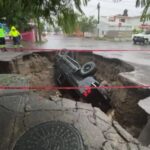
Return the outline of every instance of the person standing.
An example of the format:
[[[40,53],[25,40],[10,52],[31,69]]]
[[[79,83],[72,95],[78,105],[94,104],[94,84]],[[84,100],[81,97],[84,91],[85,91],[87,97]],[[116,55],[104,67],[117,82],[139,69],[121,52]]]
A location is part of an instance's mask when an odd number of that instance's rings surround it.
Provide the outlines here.
[[[18,46],[22,46],[20,44],[21,36],[19,31],[13,26],[12,25],[10,32],[9,31],[9,36],[13,38],[13,44],[15,48]]]
[[[6,51],[5,44],[5,35],[6,37],[5,31],[2,24],[0,22],[0,48],[2,51]]]

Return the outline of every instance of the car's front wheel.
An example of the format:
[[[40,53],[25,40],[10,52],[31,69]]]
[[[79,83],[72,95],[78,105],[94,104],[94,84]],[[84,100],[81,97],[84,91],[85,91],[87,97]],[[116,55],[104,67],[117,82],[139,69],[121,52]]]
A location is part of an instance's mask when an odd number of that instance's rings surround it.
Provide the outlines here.
[[[135,44],[138,43],[134,40],[133,39],[133,44],[137,45]]]

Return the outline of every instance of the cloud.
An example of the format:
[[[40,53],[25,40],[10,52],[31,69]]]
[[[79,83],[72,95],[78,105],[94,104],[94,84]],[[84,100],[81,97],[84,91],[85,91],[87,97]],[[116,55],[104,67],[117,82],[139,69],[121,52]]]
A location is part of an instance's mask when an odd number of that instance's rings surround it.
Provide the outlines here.
[[[85,14],[88,16],[95,15],[93,16],[97,17],[97,5],[99,1],[100,3],[100,15],[103,16],[110,16],[118,14],[123,14],[124,9],[127,9],[128,11],[128,15],[131,16],[137,16],[141,15],[143,8],[136,8],[135,6],[136,0],[123,0],[119,2],[115,2],[112,0],[91,0],[88,4],[88,6],[84,7],[82,7]]]

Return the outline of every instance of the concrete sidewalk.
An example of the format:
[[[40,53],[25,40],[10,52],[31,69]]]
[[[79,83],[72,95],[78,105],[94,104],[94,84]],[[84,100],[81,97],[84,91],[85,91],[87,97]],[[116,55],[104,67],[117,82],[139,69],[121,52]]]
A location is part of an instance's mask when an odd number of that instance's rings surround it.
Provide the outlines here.
[[[1,52],[0,50],[0,61],[5,61],[3,62],[10,61],[11,61],[17,58],[20,58],[26,55],[29,55],[33,53],[29,51],[25,52],[18,52],[11,50],[13,51],[9,50],[8,52]]]
[[[0,120],[0,149],[3,150],[38,150],[45,149],[45,150],[62,147],[58,149],[65,150],[74,150],[83,150],[87,149],[92,150],[97,150],[101,149],[106,150],[130,150],[148,150],[149,148],[143,146],[120,126],[117,122],[112,120],[107,116],[98,108],[94,108],[89,104],[78,102],[72,101],[68,99],[56,97],[50,97],[50,99],[45,99],[29,91],[25,91],[12,93],[11,91],[7,91],[0,96],[0,111],[1,115]],[[3,83],[3,84],[12,85],[15,80],[16,85],[23,86],[27,84],[23,81],[22,83],[22,77],[11,75],[0,75],[0,84]],[[4,83],[9,79],[10,83]]]

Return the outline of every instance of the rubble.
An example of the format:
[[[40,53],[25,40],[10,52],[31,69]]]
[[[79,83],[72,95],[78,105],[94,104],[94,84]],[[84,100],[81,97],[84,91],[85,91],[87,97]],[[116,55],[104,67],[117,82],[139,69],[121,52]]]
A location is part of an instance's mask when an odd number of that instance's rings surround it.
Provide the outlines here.
[[[5,150],[3,149],[13,150],[16,144],[23,135],[33,128],[43,123],[47,123],[52,121],[66,123],[76,129],[79,133],[82,138],[84,147],[85,149],[96,150],[102,149],[105,150],[109,150],[113,149],[118,150],[122,149],[125,150],[131,149],[138,150],[142,149],[148,150],[149,148],[144,147],[135,139],[121,127],[118,123],[107,116],[101,110],[97,108],[93,108],[90,104],[80,103],[82,102],[76,102],[68,99],[57,97],[51,97],[51,100],[43,98],[30,91],[23,93],[17,92],[10,95],[6,93],[2,96],[0,96],[0,110],[1,114],[0,123],[0,135],[1,133],[0,142],[0,149]],[[45,144],[43,140],[40,145]]]
[[[57,121],[63,122],[73,126],[74,128],[78,130],[81,135],[85,149],[95,150],[104,149],[102,150],[113,149],[117,150],[135,149],[148,150],[150,148],[142,146],[140,143],[127,132],[128,131],[134,135],[138,135],[147,121],[147,114],[137,104],[139,100],[149,96],[149,90],[145,89],[131,90],[119,89],[111,91],[110,95],[113,101],[112,105],[114,106],[113,112],[108,116],[102,112],[99,108],[93,107],[89,104],[71,100],[62,97],[58,91],[47,91],[47,93],[40,91],[32,92],[28,90],[8,90],[1,90],[0,95],[0,110],[1,114],[0,123],[0,149],[5,150],[12,150],[21,137],[31,128],[46,122]],[[1,85],[12,86],[46,85],[45,84],[50,86],[54,85],[53,76],[53,66],[51,62],[53,62],[53,55],[45,54],[27,54],[22,57],[20,55],[9,58],[7,55],[7,59],[2,61],[6,66],[1,68],[0,72],[5,74],[0,74],[0,81]],[[96,62],[100,68],[106,68],[101,73],[98,69],[98,79],[106,80],[108,85],[131,85],[133,83],[120,74],[121,72],[132,71],[133,67],[117,60],[111,60],[97,56],[92,59],[100,58]],[[114,119],[118,121],[125,129],[122,128]],[[6,67],[10,69],[8,70],[2,69]],[[82,61],[86,61],[85,60],[82,56]],[[113,121],[111,115],[114,115]],[[110,70],[107,69],[115,67]],[[109,74],[111,74],[110,79]],[[49,72],[45,71],[49,70]]]

